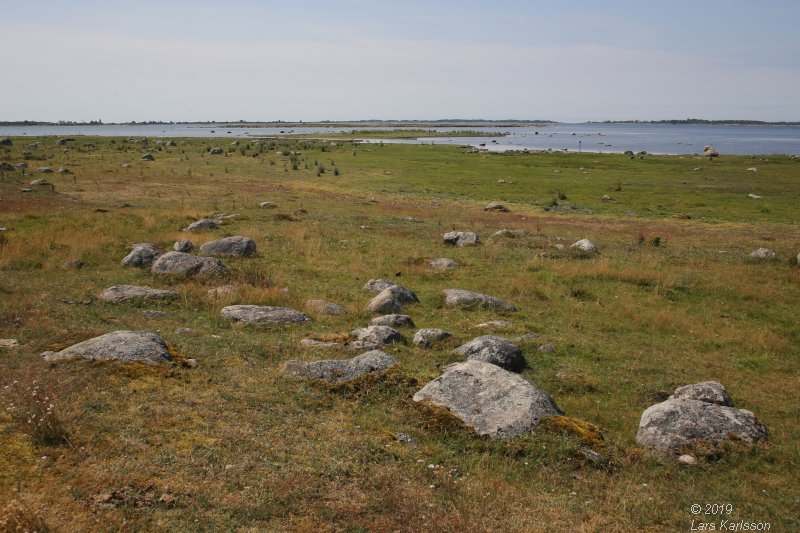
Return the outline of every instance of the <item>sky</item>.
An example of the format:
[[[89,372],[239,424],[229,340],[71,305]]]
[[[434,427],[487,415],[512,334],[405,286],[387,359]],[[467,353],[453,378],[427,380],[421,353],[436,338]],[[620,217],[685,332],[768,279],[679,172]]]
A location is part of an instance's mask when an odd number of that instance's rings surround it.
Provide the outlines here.
[[[618,1],[414,0],[261,1],[251,0],[6,1],[0,8],[0,120],[201,121],[301,121],[380,119],[541,119],[563,121],[699,118],[707,119],[800,120],[800,2],[793,0]]]

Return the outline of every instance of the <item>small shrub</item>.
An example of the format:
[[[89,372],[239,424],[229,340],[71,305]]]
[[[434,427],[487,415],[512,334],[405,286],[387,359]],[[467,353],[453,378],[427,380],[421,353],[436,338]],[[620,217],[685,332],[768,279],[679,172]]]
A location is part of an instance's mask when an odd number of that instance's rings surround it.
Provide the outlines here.
[[[6,386],[4,391],[7,398],[6,410],[20,427],[22,431],[31,436],[35,443],[45,445],[69,444],[69,435],[62,419],[56,398],[52,389],[35,379],[28,383],[22,383],[16,380]]]
[[[0,511],[0,531],[8,532],[33,533],[47,533],[51,531],[44,519],[39,509],[34,509],[17,500],[13,500]]]

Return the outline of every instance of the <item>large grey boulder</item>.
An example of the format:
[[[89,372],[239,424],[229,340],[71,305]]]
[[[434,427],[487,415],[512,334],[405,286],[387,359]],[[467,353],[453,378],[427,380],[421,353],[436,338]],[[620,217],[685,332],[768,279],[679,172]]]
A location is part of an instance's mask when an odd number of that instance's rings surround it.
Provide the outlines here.
[[[138,243],[133,245],[132,251],[121,261],[122,266],[143,267],[151,265],[156,258],[161,254],[161,250],[155,245],[151,243]]]
[[[424,348],[429,348],[433,346],[433,344],[443,341],[453,336],[452,333],[436,328],[423,328],[416,332],[413,338],[413,343],[418,346]]]
[[[452,231],[444,234],[443,239],[445,244],[454,245],[459,247],[476,245],[480,243],[480,239],[477,233],[471,232]]]
[[[665,401],[649,407],[642,414],[636,438],[638,444],[659,453],[670,455],[677,455],[686,448],[698,443],[717,445],[730,440],[736,440],[750,445],[768,438],[767,428],[749,411],[730,407],[730,399],[723,385],[716,382],[704,382],[678,388],[670,398]]]
[[[180,252],[173,251],[163,254],[154,261],[151,268],[151,273],[155,275],[171,275],[185,277],[192,277],[203,278],[223,275],[229,272],[227,268],[218,258],[204,257],[200,257]]]
[[[315,300],[308,300],[305,304],[305,308],[308,310],[319,314],[335,316],[344,315],[348,314],[348,310],[343,306],[323,300],[313,299]]]
[[[375,317],[370,321],[370,325],[376,325],[387,326],[393,328],[406,327],[411,328],[415,327],[413,320],[410,316],[403,314],[388,314],[383,316]]]
[[[391,356],[379,350],[372,350],[350,359],[342,360],[325,360],[309,362],[304,362],[292,360],[285,363],[283,371],[287,376],[320,380],[330,383],[340,383],[356,379],[362,376],[385,371],[397,364],[396,360]]]
[[[143,286],[125,285],[116,285],[106,289],[98,295],[98,299],[112,303],[117,303],[138,300],[167,300],[177,298],[177,293],[173,291],[157,289]]]
[[[412,397],[415,402],[428,402],[447,409],[478,434],[496,438],[516,437],[531,431],[536,427],[542,418],[563,414],[550,395],[536,385],[511,372],[492,364],[473,360],[446,366],[443,374],[426,385]]]
[[[0,170],[3,171],[12,171],[12,172],[17,170],[15,166],[14,165],[7,162],[0,162]]]
[[[215,230],[219,228],[219,224],[216,220],[205,218],[203,218],[189,224],[185,229],[185,231],[193,232],[197,232],[207,230]]]
[[[200,246],[199,251],[200,255],[213,256],[250,257],[256,255],[256,243],[250,238],[242,236],[231,236],[208,242]]]
[[[695,384],[686,385],[676,389],[669,399],[689,399],[712,403],[724,406],[732,406],[731,399],[725,387],[721,383],[714,381],[708,381]]]
[[[519,371],[523,369],[526,363],[520,348],[510,341],[501,337],[489,335],[485,335],[476,338],[456,348],[453,353],[463,356],[469,360],[477,360],[493,364],[511,371]]]
[[[450,307],[458,307],[463,309],[478,308],[501,311],[514,312],[518,311],[518,308],[497,298],[477,292],[458,289],[443,289],[444,298],[443,305]]]
[[[310,321],[308,316],[294,309],[278,307],[249,305],[233,305],[222,308],[221,313],[222,317],[241,324],[286,324],[301,323]]]
[[[431,260],[429,264],[432,268],[440,270],[448,270],[458,268],[460,265],[455,261],[451,259],[447,258],[437,258],[432,260]]]
[[[399,313],[404,305],[412,303],[418,303],[419,301],[416,295],[408,289],[399,285],[392,285],[382,291],[369,302],[366,308],[369,312],[387,314]]]
[[[405,339],[402,334],[390,327],[377,325],[375,326],[369,326],[365,328],[359,328],[351,332],[351,336],[356,339],[348,344],[348,348],[352,350],[360,350],[365,349],[370,350],[377,349],[389,344],[398,343],[403,343]]]
[[[751,253],[750,256],[751,258],[759,260],[766,260],[768,261],[777,259],[775,252],[767,248],[759,248]]]
[[[130,362],[140,362],[152,365],[171,361],[172,357],[166,344],[158,334],[150,332],[132,331],[121,330],[113,332],[81,342],[55,353],[51,352],[43,357],[48,361],[58,361],[79,358],[94,360],[118,360]]]

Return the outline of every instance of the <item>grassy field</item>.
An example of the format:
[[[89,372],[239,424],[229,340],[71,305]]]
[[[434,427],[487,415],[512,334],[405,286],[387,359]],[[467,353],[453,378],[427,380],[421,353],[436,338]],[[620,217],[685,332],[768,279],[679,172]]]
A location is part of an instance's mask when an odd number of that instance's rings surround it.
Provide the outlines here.
[[[671,531],[691,528],[691,504],[732,503],[731,520],[770,523],[772,532],[800,529],[800,397],[799,266],[800,163],[785,156],[718,158],[545,153],[485,154],[449,146],[369,145],[302,140],[241,141],[178,139],[175,148],[118,139],[80,137],[58,146],[55,138],[15,139],[12,147],[0,147],[0,161],[29,161],[29,171],[0,173],[0,280],[0,338],[18,339],[20,347],[0,349],[0,381],[3,404],[24,404],[37,384],[68,434],[68,444],[49,444],[33,438],[8,410],[0,413],[0,519],[38,521],[55,531],[211,530],[472,531]],[[596,466],[581,459],[579,437],[544,429],[522,438],[496,442],[476,437],[454,422],[414,405],[410,396],[457,358],[447,346],[432,350],[393,344],[400,368],[380,378],[337,389],[280,376],[285,360],[331,357],[297,348],[301,337],[338,335],[369,323],[363,284],[370,278],[391,278],[416,292],[422,304],[406,308],[418,326],[453,330],[463,342],[487,331],[474,326],[492,319],[510,320],[513,326],[489,331],[509,336],[535,332],[541,335],[522,346],[529,366],[522,375],[550,392],[566,414],[602,427],[608,464]],[[771,431],[768,445],[707,458],[694,468],[646,455],[634,442],[641,412],[682,385],[712,379],[725,383],[737,407],[752,410]],[[199,244],[225,235],[246,235],[257,241],[258,258],[227,261],[231,279],[202,282],[154,279],[148,271],[119,266],[133,243],[154,242],[167,251],[177,239],[188,238]],[[38,354],[118,329],[158,331],[181,359],[197,358],[199,367],[43,362]],[[221,319],[219,309],[234,302],[303,308],[306,299],[325,298],[349,308],[347,317],[312,316],[312,323],[287,327],[237,327]],[[447,287],[477,290],[516,304],[521,312],[509,315],[441,308],[439,292]],[[95,299],[104,288],[124,283],[174,289],[181,297],[171,304],[109,305]],[[216,231],[190,235],[181,231],[191,220],[219,213],[242,214]],[[440,235],[453,229],[478,231],[484,244],[474,248],[446,249]],[[583,238],[597,243],[599,255],[580,260],[552,246]],[[464,266],[446,273],[431,271],[427,262],[448,256]],[[747,256],[759,246],[774,249],[780,260],[763,264]],[[237,293],[211,299],[206,291],[225,282],[240,285]],[[35,174],[42,165],[68,167],[74,174]],[[503,202],[511,213],[483,212],[489,201]],[[492,237],[501,228],[527,230],[518,237]],[[55,185],[21,190],[42,176]],[[147,319],[144,309],[166,310],[166,318]],[[87,262],[81,270],[63,266],[71,258]],[[557,346],[553,354],[536,350],[545,342]],[[395,438],[398,432],[413,437],[411,446]],[[275,202],[278,209],[258,209],[261,201]],[[228,154],[208,155],[218,145]],[[138,160],[147,151],[156,161]]]

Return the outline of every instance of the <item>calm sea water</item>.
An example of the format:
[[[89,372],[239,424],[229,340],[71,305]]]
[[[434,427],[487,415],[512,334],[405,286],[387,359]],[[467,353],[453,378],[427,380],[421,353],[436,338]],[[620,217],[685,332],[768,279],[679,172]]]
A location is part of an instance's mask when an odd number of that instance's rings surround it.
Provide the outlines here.
[[[611,124],[554,124],[533,128],[511,128],[500,130],[491,127],[467,129],[489,132],[500,132],[506,135],[491,137],[435,137],[415,139],[373,139],[366,142],[420,144],[451,144],[479,146],[494,151],[517,150],[566,150],[572,152],[604,152],[645,151],[656,154],[684,154],[701,153],[706,145],[712,145],[722,154],[756,155],[761,154],[800,155],[800,126],[733,126],[711,125]],[[296,128],[222,128],[218,126],[180,124],[174,125],[31,126],[25,127],[0,127],[0,136],[75,136],[82,135],[136,137],[228,137],[233,138],[273,136],[283,134],[327,134],[348,132],[352,129],[316,127]],[[439,132],[450,132],[466,128],[429,128]],[[403,129],[382,127],[374,129]]]

